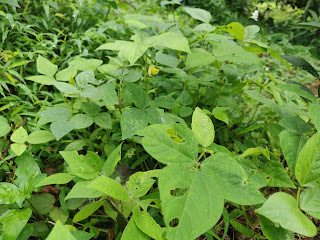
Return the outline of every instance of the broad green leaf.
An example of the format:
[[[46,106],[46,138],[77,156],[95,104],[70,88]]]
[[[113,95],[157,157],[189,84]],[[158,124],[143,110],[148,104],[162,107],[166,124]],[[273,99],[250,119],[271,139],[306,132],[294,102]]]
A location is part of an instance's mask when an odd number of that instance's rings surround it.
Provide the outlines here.
[[[287,91],[295,93],[302,97],[302,98],[310,100],[315,103],[317,101],[314,95],[311,93],[302,88],[303,87],[298,84],[297,84],[291,83],[293,84],[276,85],[276,88],[285,91]]]
[[[80,93],[78,92],[80,92],[78,88],[68,83],[60,82],[55,82],[53,85],[61,92],[68,95],[76,95]]]
[[[240,223],[234,220],[231,220],[230,222],[231,224],[237,231],[250,237],[254,237],[256,239],[266,239],[266,238],[249,229]]]
[[[82,206],[82,205],[88,200],[84,198],[76,198],[72,199],[68,199],[67,202],[67,206],[69,210],[75,210]]]
[[[60,239],[67,240],[77,240],[70,232],[67,227],[62,224],[61,221],[57,221],[54,227],[47,238],[45,239],[48,240],[56,240]]]
[[[19,127],[18,129],[14,131],[10,138],[11,141],[17,143],[24,143],[26,140],[28,136],[28,134],[26,130],[22,127]]]
[[[17,0],[0,0],[0,3],[3,3],[11,5],[13,7],[15,7],[20,8],[20,7]]]
[[[82,149],[86,146],[88,146],[88,142],[84,140],[74,140],[65,147],[64,151],[79,151],[84,150]]]
[[[161,228],[149,214],[147,211],[141,211],[136,207],[133,212],[133,217],[136,224],[139,228],[142,231],[153,239],[158,240],[165,240],[165,236],[166,232],[164,228]]]
[[[193,111],[193,108],[186,106],[181,106],[179,110],[179,116],[185,118],[183,117],[187,117],[191,115],[192,115]]]
[[[211,19],[211,13],[203,9],[197,8],[188,7],[184,7],[183,10],[187,12],[191,17],[197,20],[199,20],[205,23],[209,23]]]
[[[82,102],[81,105],[82,103],[82,108],[85,113],[92,117],[93,117],[97,116],[100,110],[100,106],[93,102]]]
[[[224,153],[217,153],[212,156],[208,158],[201,164],[201,168],[204,173],[211,178],[211,180],[215,186],[219,189],[220,196],[225,199],[229,201],[243,205],[249,205],[261,203],[265,201],[264,197],[256,186],[248,181],[248,177],[246,173],[239,163],[234,159],[230,156]]]
[[[110,178],[106,177],[99,177],[94,180],[93,181],[88,187],[99,190],[100,191],[118,200],[126,202],[130,200],[127,192],[122,185],[118,182]]]
[[[223,111],[225,111],[229,108],[226,109],[225,107],[215,107],[212,111],[213,116],[217,119],[224,122],[228,125],[229,124],[229,120],[228,115]]]
[[[123,112],[123,113],[121,117],[121,123],[120,121],[122,136],[122,140],[124,140],[131,137],[136,134],[147,126],[148,122],[147,116],[146,115],[143,111],[133,108],[132,108]]]
[[[215,61],[215,57],[212,54],[201,48],[195,48],[191,49],[191,51],[192,52],[187,55],[186,64],[186,68],[192,68],[196,67],[209,65]]]
[[[269,180],[268,181],[268,186],[275,187],[279,187],[296,188],[285,170],[280,162],[274,161],[268,161],[263,167],[263,172],[264,172],[270,176]]]
[[[155,56],[155,60],[159,63],[166,66],[173,67],[177,67],[179,65],[180,61],[180,60],[173,56],[165,54],[161,52],[157,52]]]
[[[93,202],[87,205],[83,208],[74,216],[73,221],[74,222],[78,222],[83,220],[87,218],[91,215],[103,205],[104,201],[95,201],[97,202]]]
[[[320,105],[318,104],[309,104],[309,112],[312,122],[315,126],[318,132],[319,130],[320,132]]]
[[[320,131],[313,136],[309,139],[302,149],[297,160],[297,162],[295,170],[295,175],[298,181],[301,185],[311,185],[316,184],[317,186],[320,184],[319,179],[320,181],[320,174],[318,164],[319,166],[320,156]]]
[[[60,120],[60,121],[64,121],[68,119],[69,117],[69,112],[67,108],[63,107],[52,107],[38,113],[42,118],[46,119],[47,122],[52,122]]]
[[[241,41],[243,41],[245,36],[245,29],[243,25],[237,22],[233,22],[231,23],[226,26],[226,30],[224,31],[226,31],[236,38],[237,39]]]
[[[156,104],[157,104],[157,106],[161,108],[172,109],[177,107],[178,105],[176,101],[173,97],[169,96],[161,96],[159,97],[158,97],[154,99]]]
[[[30,80],[36,82],[40,84],[47,85],[52,85],[57,81],[53,78],[55,77],[43,75],[38,75],[34,76],[29,76],[24,79]]]
[[[286,129],[293,131],[301,135],[306,133],[310,133],[312,130],[311,126],[299,117],[298,116],[295,116],[291,117],[285,117],[283,118],[279,121],[280,125]]]
[[[267,218],[263,216],[258,214],[259,222],[263,233],[267,238],[269,240],[294,240],[294,237],[293,232],[290,231],[283,228],[276,223],[274,223]]]
[[[99,81],[96,80],[94,71],[90,69],[91,70],[86,70],[78,74],[75,79],[77,84],[82,87],[92,86],[87,84],[90,83],[94,85],[99,85]]]
[[[288,165],[293,173],[295,172],[295,169],[298,157],[303,147],[307,141],[306,137],[294,132],[287,130],[285,130],[280,133],[280,142],[283,153]],[[287,140],[290,139],[290,141]]]
[[[150,103],[150,101],[149,97],[147,93],[142,87],[135,83],[133,83],[127,82],[126,85],[127,88],[130,93],[132,99],[136,107],[142,109],[146,108]]]
[[[104,193],[95,189],[90,188],[89,185],[93,182],[91,181],[78,181],[73,187],[69,193],[65,198],[65,200],[71,199],[84,198],[98,198],[104,195]]]
[[[22,155],[25,151],[26,149],[26,145],[23,143],[14,143],[10,145],[10,149],[18,156]]]
[[[126,82],[136,82],[143,78],[142,76],[142,72],[143,73],[141,69],[131,69],[127,75],[125,75],[123,80]]]
[[[201,23],[203,24],[200,24],[194,28],[194,31],[199,32],[207,32],[205,33],[213,32],[216,28],[217,27],[210,25],[212,24],[205,23]]]
[[[40,182],[36,185],[37,187],[46,185],[57,184],[65,184],[71,181],[73,178],[72,176],[66,173],[57,173],[52,175],[51,175],[46,178]]]
[[[95,118],[94,116],[94,121],[99,127],[107,129],[112,129],[112,121],[111,116],[110,114],[106,112],[101,112],[103,113],[99,113]]]
[[[40,214],[46,214],[50,212],[54,209],[54,205],[53,205],[56,201],[55,197],[51,194],[47,193],[43,193],[39,194],[35,194],[31,197],[30,201],[33,207],[34,209],[35,207],[36,212]]]
[[[56,72],[58,68],[58,66],[54,64],[45,58],[40,55],[39,55],[36,61],[37,69],[38,72],[45,75],[53,77]]]
[[[279,223],[282,227],[289,230],[309,237],[313,237],[317,234],[317,230],[315,226],[310,219],[309,219],[299,210],[297,202],[295,198],[288,194],[282,192],[278,192],[269,197],[267,201],[258,209],[255,212],[267,218],[275,223]]]
[[[252,38],[254,38],[256,34],[260,31],[260,27],[257,25],[248,25],[250,26],[246,26],[245,29],[245,38],[246,40]]]
[[[0,221],[2,225],[2,232],[1,239],[6,240],[17,239],[17,238],[19,234],[27,223],[32,213],[31,209],[27,208],[23,209],[13,209],[9,210],[0,216]]]
[[[320,49],[316,47],[313,47],[309,49],[309,53],[311,54],[313,58],[320,60]]]
[[[130,240],[134,239],[145,240],[150,240],[150,237],[144,233],[139,229],[135,223],[134,219],[132,216],[126,227],[121,237],[121,240]]]
[[[60,221],[64,224],[67,220],[68,219],[68,215],[61,207],[57,208],[59,207],[54,207],[54,208],[50,213],[49,215],[52,220],[56,222],[59,221]]]
[[[72,67],[71,67],[64,69],[60,71],[56,74],[56,79],[60,81],[63,81],[68,82],[75,77],[77,73],[77,69]]]
[[[15,174],[17,178],[13,181],[18,187],[23,182],[28,182],[32,179],[41,174],[41,170],[39,166],[34,157],[30,154],[25,153],[15,159],[15,162],[18,166],[15,171]]]
[[[16,185],[10,183],[4,182],[0,182],[0,204],[12,204],[16,202],[17,202],[17,204],[21,206],[22,202],[23,202],[24,198],[21,193],[19,189]]]
[[[0,119],[0,137],[2,137],[9,133],[11,130],[11,128],[7,121],[2,121],[2,119]]]
[[[307,213],[313,217],[317,219],[320,219],[320,188],[318,187],[310,187],[303,191],[300,196],[300,208]]]
[[[87,85],[84,85],[82,91],[81,89],[80,95],[81,97],[90,99],[94,101],[95,102],[99,102],[103,97],[103,96],[100,92],[96,87],[89,84],[85,84]]]
[[[176,124],[172,125],[152,125],[144,129],[144,137],[142,140],[142,144],[145,150],[153,157],[157,160],[162,163],[168,164],[173,163],[193,163],[197,160],[198,150],[198,143],[196,138],[192,131],[188,127],[181,125]],[[176,138],[183,141],[179,143],[174,139]],[[171,137],[170,135],[172,132],[177,135]]]
[[[211,145],[214,139],[215,135],[214,127],[213,124],[211,120],[201,109],[197,107],[194,111],[192,117],[192,122],[191,127],[192,125],[192,130],[200,144],[205,147],[207,147]]]
[[[79,155],[78,152],[74,151],[60,151],[59,153],[63,156],[64,160],[68,163],[69,167],[70,167],[71,173],[82,178],[87,179],[92,179],[98,176],[102,168],[102,161],[100,157],[100,156],[95,153],[91,152],[87,152],[87,155]]]
[[[43,130],[37,130],[33,132],[27,137],[26,141],[31,144],[41,144],[49,142],[55,139],[55,137],[51,132]]]
[[[159,186],[162,209],[164,217],[164,221],[167,227],[167,232],[166,239],[171,240],[179,240],[194,239],[209,230],[219,220],[222,213],[224,201],[223,196],[218,186],[207,174],[202,171],[198,171],[194,168],[183,164],[171,164],[161,170],[159,178]]]
[[[300,68],[306,71],[315,77],[319,79],[319,76],[318,71],[313,68],[314,67],[310,65],[310,63],[303,59],[299,57],[291,55],[279,55],[288,62],[299,68]]]
[[[138,172],[130,176],[129,180],[126,183],[127,189],[128,191],[133,197],[138,198],[144,196],[149,191],[152,186],[156,181],[154,178],[158,178],[160,170],[152,170],[150,171],[142,172]]]
[[[264,149],[260,147],[256,147],[254,148],[249,148],[244,152],[240,155],[241,158],[252,155],[258,155],[262,154],[265,149]]]
[[[121,157],[121,150],[122,142],[117,148],[113,150],[111,154],[109,155],[102,168],[102,174],[108,177],[109,176],[115,171],[115,168],[119,161],[120,161]]]
[[[102,98],[105,104],[109,105],[113,105],[118,104],[118,99],[117,94],[115,90],[115,83],[108,83],[104,84],[99,87],[98,88],[99,92],[103,95],[103,98]]]
[[[86,114],[76,114],[71,118],[70,122],[73,126],[73,129],[82,129],[90,127],[92,125],[94,121],[93,117],[90,116]]]
[[[50,129],[51,131],[55,137],[57,141],[59,140],[74,129],[74,127],[73,123],[69,121],[59,120],[54,122],[50,125]]]
[[[167,32],[160,35],[153,37],[151,37],[148,41],[152,42],[151,46],[155,47],[159,46],[163,46],[172,49],[182,51],[189,53],[190,53],[190,51],[188,41],[184,36],[178,33],[172,32]]]
[[[103,62],[102,60],[98,59],[88,59],[78,58],[80,59],[76,59],[69,62],[70,65],[78,70],[84,71],[89,69],[93,69],[93,70],[99,67]]]
[[[71,233],[76,240],[89,240],[95,237],[94,236],[94,235],[95,234],[84,231],[76,230],[72,230]]]
[[[34,229],[34,225],[31,223],[27,223],[18,236],[17,240],[26,240],[30,239],[31,235],[33,235]]]

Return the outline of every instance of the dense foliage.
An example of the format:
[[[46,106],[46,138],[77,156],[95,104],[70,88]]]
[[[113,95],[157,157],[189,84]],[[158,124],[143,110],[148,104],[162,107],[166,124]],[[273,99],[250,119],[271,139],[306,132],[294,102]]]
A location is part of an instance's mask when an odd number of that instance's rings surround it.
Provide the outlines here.
[[[291,45],[289,37],[281,33],[266,33],[253,14],[255,0],[247,8],[248,14],[241,17],[231,11],[227,1],[208,1],[209,6],[217,6],[215,18],[206,10],[194,7],[190,1],[175,0],[171,1],[40,0],[34,1],[0,0],[0,57],[0,167],[0,239],[64,239],[181,240],[204,239],[262,239],[281,240],[316,236],[320,217],[320,175],[319,171],[320,151],[320,106],[317,94],[319,49],[312,46],[307,48]],[[314,21],[294,24],[308,32],[319,30],[320,24]],[[244,2],[239,1],[238,8],[243,8]],[[239,21],[225,22],[238,17]],[[228,13],[224,17],[221,8]]]

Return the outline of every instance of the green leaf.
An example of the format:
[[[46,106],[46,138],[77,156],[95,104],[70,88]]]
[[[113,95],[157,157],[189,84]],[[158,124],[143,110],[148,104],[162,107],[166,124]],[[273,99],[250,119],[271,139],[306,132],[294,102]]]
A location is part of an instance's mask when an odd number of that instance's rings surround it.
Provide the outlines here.
[[[237,39],[241,41],[243,41],[245,36],[245,29],[243,25],[237,22],[233,22],[231,23],[226,26],[226,30],[224,31],[226,31],[236,38]]]
[[[216,119],[217,119],[224,122],[228,125],[229,124],[229,120],[228,115],[223,111],[225,111],[229,108],[226,109],[225,107],[215,107],[212,111],[212,113]]]
[[[55,240],[59,239],[70,240],[77,240],[70,232],[67,227],[66,227],[58,220],[49,235],[46,239],[47,240]]]
[[[320,114],[319,116],[320,109],[320,105],[318,104],[309,104],[309,112],[312,122],[315,126],[318,131],[320,131]]]
[[[79,89],[76,87],[68,83],[60,82],[56,82],[52,84],[61,92],[68,95],[75,95],[79,94]]]
[[[115,88],[116,84],[112,82],[113,83],[107,83],[102,85],[98,87],[98,91],[104,96],[102,98],[105,104],[109,105],[113,105],[118,104],[118,99],[117,94],[115,90]]]
[[[267,218],[263,216],[258,214],[259,222],[262,230],[264,234],[267,238],[269,240],[294,240],[294,236],[292,232],[281,227],[278,223],[274,223]]]
[[[153,37],[150,38],[153,43],[151,46],[153,47],[162,46],[172,49],[182,51],[189,53],[190,53],[190,51],[188,41],[184,36],[178,33],[172,32],[167,32],[160,35]],[[155,38],[155,42],[154,40]]]
[[[88,187],[92,182],[93,181],[78,181],[73,187],[69,193],[65,198],[65,200],[71,199],[82,198],[98,198],[104,195],[104,193],[95,189]]]
[[[118,200],[126,202],[130,200],[127,192],[121,184],[114,180],[110,178],[106,177],[98,177],[88,186],[91,188],[93,188],[98,190]]]
[[[320,159],[319,157],[320,149],[320,131],[313,136],[309,139],[302,149],[299,155],[296,166],[295,171],[295,175],[298,181],[301,185],[310,185],[316,184],[317,186],[320,184],[319,180],[320,180],[319,168],[318,167]]]
[[[59,140],[74,129],[73,123],[69,121],[59,120],[54,122],[50,125],[50,129],[53,134],[58,142],[58,140]]]
[[[203,9],[198,8],[184,7],[183,10],[187,12],[191,17],[197,20],[199,20],[205,23],[209,23],[211,19],[211,13]]]
[[[64,81],[68,82],[75,77],[77,73],[77,69],[73,67],[69,67],[69,68],[64,69],[60,71],[56,74],[56,79],[60,81]]]
[[[60,151],[59,153],[63,156],[64,160],[68,163],[69,167],[70,167],[71,173],[82,178],[87,179],[92,179],[98,176],[102,168],[102,162],[100,157],[98,154],[91,152],[87,152],[87,156],[81,155],[79,155],[78,152],[74,151]]]
[[[74,216],[73,221],[74,222],[78,222],[83,220],[87,218],[97,210],[103,205],[104,201],[95,201],[97,202],[93,202],[87,205],[83,208]]]
[[[126,86],[136,107],[142,109],[146,108],[150,104],[150,100],[148,95],[147,93],[142,87],[135,83],[126,82]]]
[[[310,65],[310,63],[303,59],[299,57],[291,55],[279,55],[288,62],[293,64],[293,65],[306,71],[315,77],[319,79],[319,75],[317,71]]]
[[[316,22],[304,22],[300,23],[294,25],[299,26],[300,26],[312,28],[320,28],[320,23]]]
[[[160,171],[161,170],[153,170],[149,171],[143,172],[138,172],[130,176],[129,180],[126,183],[127,189],[128,191],[133,197],[138,198],[143,196],[146,195],[152,186],[156,181],[154,178],[158,178]]]
[[[191,127],[192,125],[192,130],[200,144],[204,147],[207,147],[211,145],[214,139],[215,135],[214,127],[212,122],[210,118],[199,108],[197,107],[194,111],[192,117],[192,122]]]
[[[26,149],[26,145],[23,143],[14,143],[10,145],[10,149],[18,156],[22,155],[25,151]]]
[[[317,234],[317,230],[315,226],[310,219],[309,219],[299,210],[297,202],[295,198],[288,194],[281,192],[279,192],[274,194],[264,203],[262,207],[256,210],[255,212],[267,218],[273,222],[278,223],[284,228],[289,230],[309,237],[313,237]]]
[[[12,204],[16,202],[20,207],[25,197],[21,195],[21,193],[19,189],[16,185],[10,183],[4,182],[0,182],[0,204]]]
[[[234,220],[231,220],[230,222],[233,227],[238,231],[241,233],[246,235],[250,237],[254,237],[256,239],[266,239],[266,238],[260,235],[255,232],[252,231],[244,226],[240,223]]]
[[[12,209],[7,211],[3,214],[0,217],[0,221],[3,226],[2,227],[2,232],[1,239],[6,240],[17,239],[18,236],[28,221],[32,213],[31,209],[27,208],[23,209]]]
[[[37,187],[46,185],[57,184],[65,184],[71,181],[73,178],[72,176],[66,173],[58,173],[51,175],[44,179],[35,186]]]
[[[107,129],[112,129],[112,121],[111,116],[110,114],[106,112],[101,112],[103,113],[99,113],[95,118],[94,116],[94,121],[99,127]]]
[[[309,53],[311,54],[313,58],[320,60],[320,49],[316,47],[313,47],[309,49]]]
[[[219,188],[206,173],[199,171],[192,167],[184,164],[171,164],[160,171],[159,182],[160,198],[162,202],[162,209],[165,223],[167,227],[167,232],[166,239],[171,240],[179,240],[194,239],[209,230],[220,218],[223,209],[224,201]]]
[[[144,233],[139,229],[135,223],[133,216],[128,223],[121,237],[121,240],[130,240],[134,239],[145,240],[150,240],[150,237]]]
[[[121,123],[120,121],[122,136],[122,140],[124,140],[133,136],[146,127],[148,123],[148,119],[146,115],[143,111],[133,108],[132,108],[123,112],[122,116],[121,117]]]
[[[69,117],[69,112],[67,108],[63,107],[52,107],[38,113],[38,115],[39,115],[43,118],[48,122],[52,122],[60,120],[60,121],[64,121],[68,119]]]
[[[300,208],[307,213],[313,217],[317,219],[320,219],[320,188],[318,187],[310,187],[303,191],[300,196]]]
[[[303,98],[308,99],[315,103],[317,101],[314,95],[311,93],[307,91],[303,87],[298,84],[292,83],[293,84],[276,85],[276,88],[281,90],[286,91],[292,92],[297,94]]]
[[[32,179],[41,174],[41,170],[38,164],[32,155],[25,153],[15,159],[15,162],[18,166],[15,171],[16,178],[14,181],[17,186],[21,186],[19,185],[24,182],[28,182]],[[33,189],[30,190],[33,191]]]
[[[121,150],[122,142],[117,148],[113,150],[111,154],[108,157],[108,158],[104,164],[102,168],[102,174],[108,177],[109,176],[115,171],[115,168],[119,161],[120,161],[121,157]]]
[[[86,70],[78,74],[75,79],[77,84],[82,87],[92,86],[87,84],[90,83],[94,85],[98,85],[99,83],[100,82],[96,80],[94,71],[91,68],[90,70]]]
[[[215,57],[212,54],[201,48],[193,48],[192,50],[191,48],[191,53],[188,54],[186,62],[186,68],[191,68],[209,65],[215,61]]]
[[[40,84],[47,85],[52,85],[57,81],[53,78],[55,77],[43,75],[38,75],[34,76],[29,76],[24,79],[30,80],[36,82]]]
[[[89,69],[93,70],[99,67],[103,62],[102,60],[98,59],[89,59],[79,58],[74,60],[73,60],[69,63],[70,65],[78,70],[84,71]]]
[[[161,52],[157,52],[155,56],[155,60],[159,63],[166,66],[173,67],[174,67],[174,68],[178,66],[180,62],[180,60],[173,56],[165,54]]]
[[[20,8],[20,7],[17,0],[0,0],[0,3],[4,3],[13,6],[11,7],[15,7]]]
[[[142,140],[142,144],[145,150],[153,157],[160,162],[165,164],[176,163],[193,163],[196,161],[198,152],[198,143],[196,138],[192,131],[187,127],[183,125],[176,124],[172,125],[159,125],[155,124],[145,128],[144,133],[144,137]],[[173,131],[178,138],[184,140],[179,143],[173,139],[169,134]]]
[[[82,129],[90,127],[93,123],[94,121],[93,117],[88,116],[90,115],[84,114],[76,114],[71,118],[70,122],[73,126],[73,129]]]
[[[56,222],[58,221],[62,221],[60,222],[64,223],[66,222],[68,218],[68,214],[65,212],[64,211],[60,206],[60,208],[56,207],[54,207],[54,208],[50,213],[49,215],[52,220]]]
[[[54,205],[53,205],[56,201],[55,197],[51,194],[47,193],[40,193],[42,194],[38,194],[32,195],[32,196],[30,201],[33,207],[34,209],[35,207],[36,212],[40,214],[46,214],[50,212],[54,209]]]
[[[306,137],[296,133],[288,130],[285,130],[280,133],[280,142],[283,153],[284,156],[292,172],[294,173],[298,157],[303,147],[307,141]],[[290,139],[290,141],[287,140]]]
[[[171,109],[176,108],[178,105],[176,101],[173,97],[169,96],[161,96],[159,97],[158,97],[154,99],[156,104],[157,104],[157,106],[162,108]]]
[[[204,173],[211,178],[211,180],[215,186],[219,189],[219,193],[221,193],[221,197],[229,201],[243,205],[251,205],[261,203],[265,201],[264,197],[256,186],[248,181],[248,177],[246,173],[239,163],[229,155],[225,153],[217,153],[206,159],[201,165],[201,168]]]
[[[263,172],[264,172],[270,176],[268,183],[268,186],[275,187],[279,187],[296,188],[285,170],[280,162],[274,161],[268,161],[263,167]]]
[[[0,120],[0,137],[2,137],[9,133],[11,130],[11,128],[7,121],[2,121],[1,117]]]
[[[28,136],[28,134],[26,130],[22,127],[20,127],[15,131],[14,131],[10,138],[11,141],[17,143],[21,143],[21,144],[25,142]]]
[[[93,102],[82,102],[82,108],[85,113],[92,117],[93,117],[97,116],[100,110],[100,106]]]
[[[84,231],[76,230],[72,230],[71,233],[76,240],[89,240],[95,237],[94,236],[94,235],[95,234]]]
[[[41,144],[49,142],[55,139],[55,137],[51,132],[43,130],[37,130],[33,132],[27,137],[26,141],[31,144]]]
[[[139,228],[142,231],[149,236],[156,240],[165,240],[165,236],[166,232],[164,228],[161,228],[149,214],[149,213],[145,211],[141,211],[136,207],[135,206],[133,213],[133,217],[136,224]]]
[[[303,134],[312,132],[312,127],[299,117],[298,116],[294,116],[292,117],[285,117],[283,118],[279,121],[280,125],[286,129],[293,131],[301,135]]]
[[[58,68],[58,66],[54,64],[45,58],[40,55],[39,55],[36,61],[37,69],[38,72],[45,75],[53,77],[56,72]]]

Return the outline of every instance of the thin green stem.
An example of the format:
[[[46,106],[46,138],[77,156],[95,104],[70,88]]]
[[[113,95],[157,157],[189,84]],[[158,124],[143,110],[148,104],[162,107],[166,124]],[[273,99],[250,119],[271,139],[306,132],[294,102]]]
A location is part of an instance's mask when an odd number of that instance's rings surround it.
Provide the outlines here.
[[[202,158],[206,151],[206,150],[205,148],[198,158],[196,162],[199,162],[201,158]]]
[[[149,84],[148,71],[148,64],[147,57],[148,59],[147,52],[146,50],[145,57],[145,73],[144,77],[145,87],[146,92],[148,93]]]
[[[119,84],[118,97],[119,109],[120,113],[122,113],[121,106],[122,108],[121,94],[122,84],[124,75],[124,71],[125,67],[123,65],[122,67],[121,76]]]
[[[298,206],[299,206],[300,190],[302,189],[299,187],[298,187],[296,199]]]

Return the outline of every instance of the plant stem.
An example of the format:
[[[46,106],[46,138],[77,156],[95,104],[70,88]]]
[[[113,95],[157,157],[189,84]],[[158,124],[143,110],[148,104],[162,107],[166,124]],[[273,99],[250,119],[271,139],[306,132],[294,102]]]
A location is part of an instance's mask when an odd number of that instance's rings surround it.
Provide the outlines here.
[[[148,71],[148,65],[147,61],[148,55],[147,57],[147,52],[146,50],[145,57],[145,73],[144,77],[145,87],[146,92],[148,93],[149,84]]]
[[[121,93],[123,78],[124,69],[125,69],[123,65],[122,67],[121,76],[119,84],[118,96],[119,108],[120,113],[122,113],[121,107],[122,107],[121,97]]]
[[[299,187],[298,187],[296,199],[298,206],[299,208],[299,202],[300,192],[301,188]]]

